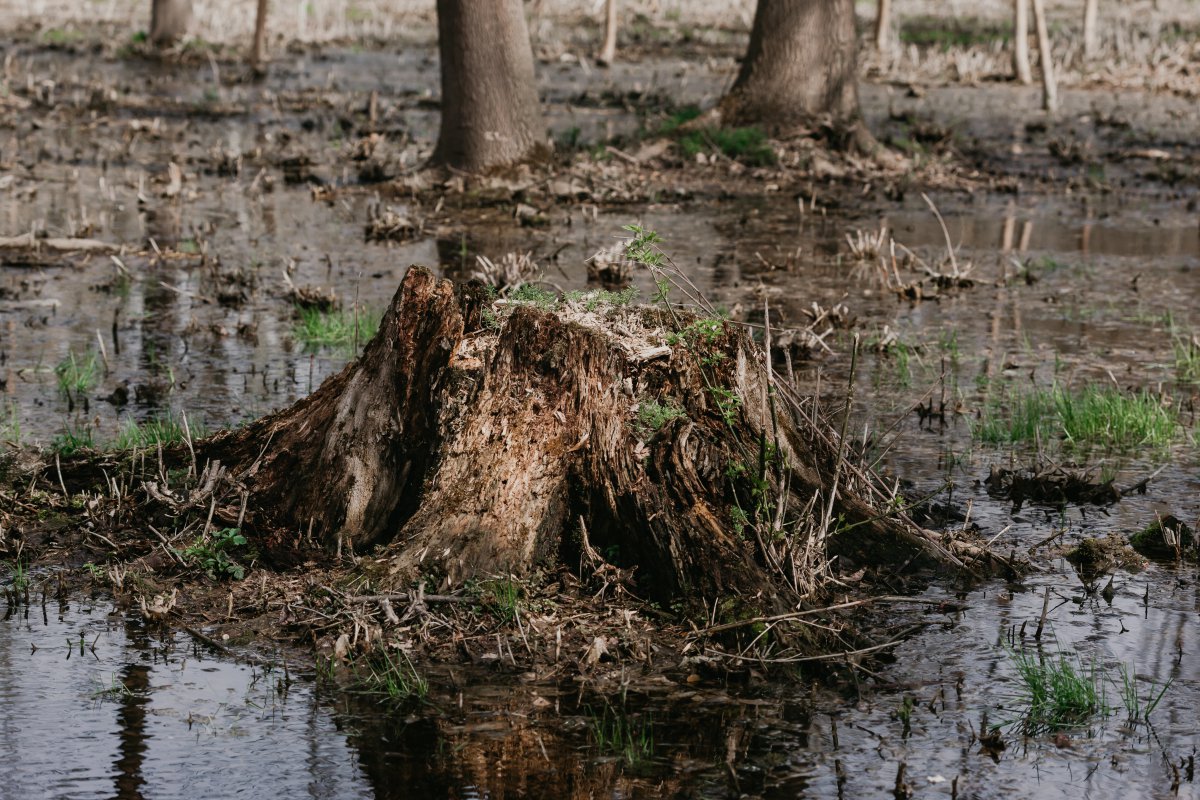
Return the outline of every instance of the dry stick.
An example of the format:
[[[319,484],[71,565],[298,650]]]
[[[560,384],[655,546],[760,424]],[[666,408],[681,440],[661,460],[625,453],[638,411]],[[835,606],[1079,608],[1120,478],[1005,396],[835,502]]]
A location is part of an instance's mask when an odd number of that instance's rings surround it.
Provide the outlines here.
[[[1014,68],[1019,82],[1024,85],[1029,85],[1033,82],[1030,63],[1028,42],[1029,24],[1029,0],[1014,0]]]
[[[837,610],[842,610],[875,603],[890,603],[895,604],[906,603],[942,607],[955,611],[962,611],[968,609],[965,605],[938,600],[899,596],[880,596],[851,601],[821,608],[739,620],[689,632],[687,637],[696,637],[752,625],[800,619],[804,617],[822,614]]]
[[[1040,642],[1042,637],[1043,631],[1049,608],[1050,588],[1048,585],[1045,589],[1043,607],[1042,611],[1035,634],[1035,640]]]
[[[1051,113],[1057,112],[1058,104],[1057,87],[1053,63],[1053,59],[1045,11],[1045,0],[1032,0],[1044,88],[1043,105],[1044,110]]]
[[[942,216],[937,208],[928,195],[923,192],[921,196],[935,215],[938,221],[944,236],[951,264],[952,271],[952,276],[956,279],[960,277],[960,273],[958,267],[955,254],[955,250],[947,227]]]

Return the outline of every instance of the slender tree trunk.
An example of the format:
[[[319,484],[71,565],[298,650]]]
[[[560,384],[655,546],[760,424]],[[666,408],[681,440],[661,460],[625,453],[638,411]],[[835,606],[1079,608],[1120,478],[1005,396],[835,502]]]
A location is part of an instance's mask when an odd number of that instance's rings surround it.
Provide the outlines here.
[[[1049,112],[1055,112],[1058,107],[1058,99],[1056,79],[1051,44],[1045,10],[1045,0],[1032,0],[1039,48],[1039,57],[1044,89],[1043,100],[1043,109]]]
[[[886,52],[889,48],[891,20],[891,0],[878,0],[876,21],[875,22],[875,38],[876,48],[878,52],[882,53]]]
[[[437,0],[442,83],[442,118],[438,142],[432,163],[475,171],[525,160],[548,148],[536,87],[532,51],[521,0]]]
[[[191,0],[152,0],[151,11],[151,23],[149,37],[150,43],[159,47],[170,46],[182,40],[187,34],[192,18],[192,7]]]
[[[265,55],[266,41],[266,26],[269,4],[269,0],[257,0],[257,4],[254,34],[250,59],[251,67],[255,70],[261,70]]]
[[[1018,81],[1024,85],[1030,85],[1033,80],[1030,62],[1028,38],[1029,32],[1029,0],[1013,0],[1014,6],[1014,68]]]
[[[831,116],[839,125],[857,122],[859,115],[856,68],[857,43],[853,0],[759,0],[747,52],[734,85],[720,105],[722,122],[732,125],[759,125],[777,132],[811,123],[817,116]]]
[[[513,309],[496,335],[478,331],[484,292],[467,285],[460,292],[422,267],[409,270],[375,337],[357,360],[297,405],[244,427],[195,444],[197,459],[221,463],[252,500],[242,525],[259,538],[269,559],[308,533],[338,550],[373,551],[375,586],[400,587],[422,576],[449,588],[473,577],[597,563],[602,552],[620,569],[632,571],[637,590],[656,600],[739,597],[760,607],[789,608],[826,567],[827,547],[849,565],[910,559],[963,565],[947,546],[886,509],[888,498],[837,444],[837,434],[783,387],[770,391],[761,353],[732,325],[702,343],[666,345],[664,329],[673,320],[657,309],[611,310],[649,339],[630,339],[613,332],[614,319],[589,323],[528,305]],[[676,412],[650,426],[637,411],[643,402]],[[832,518],[844,533],[832,534],[821,520]],[[216,513],[238,518],[236,506]]]
[[[1096,57],[1099,45],[1097,28],[1098,24],[1098,0],[1085,0],[1083,31],[1083,51],[1085,61],[1091,61]]]
[[[597,57],[599,63],[606,66],[612,64],[615,60],[617,41],[618,22],[617,11],[617,0],[606,0],[604,38],[602,47]]]

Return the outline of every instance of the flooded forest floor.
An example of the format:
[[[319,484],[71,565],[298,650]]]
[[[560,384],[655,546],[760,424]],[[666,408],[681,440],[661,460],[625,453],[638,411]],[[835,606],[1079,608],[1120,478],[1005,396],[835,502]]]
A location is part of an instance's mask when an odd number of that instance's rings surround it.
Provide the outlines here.
[[[887,150],[884,158],[838,154],[817,132],[781,141],[676,129],[732,83],[746,28],[670,14],[634,16],[612,68],[593,64],[594,24],[569,14],[534,24],[539,86],[556,153],[551,161],[488,177],[422,171],[438,129],[438,63],[428,11],[400,34],[277,47],[265,77],[251,76],[236,48],[199,39],[159,57],[118,24],[24,24],[5,32],[0,105],[0,572],[8,607],[0,632],[0,709],[12,720],[47,708],[78,723],[62,740],[0,730],[16,786],[41,789],[56,747],[91,753],[57,776],[60,796],[165,797],[181,792],[168,778],[189,770],[218,797],[236,785],[227,740],[235,737],[254,766],[294,764],[271,779],[318,797],[625,797],[1194,796],[1200,598],[1193,533],[1200,518],[1196,415],[1200,375],[1200,21],[1139,5],[1106,30],[1096,67],[1084,65],[1061,7],[1062,110],[1040,112],[1040,90],[1010,81],[1003,22],[906,16],[896,51],[883,58],[864,48],[860,93],[866,124]],[[291,569],[265,569],[205,483],[205,464],[163,461],[207,434],[251,421],[307,396],[362,348],[410,264],[498,284],[506,301],[526,282],[553,293],[631,286],[649,303],[656,283],[619,256],[632,224],[658,232],[673,262],[731,321],[761,326],[769,313],[776,372],[839,419],[848,402],[851,446],[894,487],[896,505],[926,527],[962,532],[1030,562],[1029,573],[986,580],[833,567],[823,604],[862,603],[821,618],[849,642],[835,660],[771,663],[770,636],[737,640],[718,657],[704,633],[737,613],[714,605],[706,617],[637,603],[599,570],[477,581],[462,595],[375,594],[355,556],[300,544]],[[1100,694],[1087,713],[1063,719],[1039,711],[1031,687],[1067,671]],[[1130,549],[1129,538],[1157,525],[1167,544]],[[382,662],[365,655],[381,637],[398,644]]]

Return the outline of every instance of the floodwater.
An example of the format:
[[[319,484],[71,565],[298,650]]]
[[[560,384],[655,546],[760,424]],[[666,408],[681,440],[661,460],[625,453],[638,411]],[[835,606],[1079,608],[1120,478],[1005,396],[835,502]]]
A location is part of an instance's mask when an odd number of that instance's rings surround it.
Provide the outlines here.
[[[287,284],[322,287],[369,310],[382,309],[412,262],[462,278],[481,256],[531,252],[546,280],[565,290],[586,286],[585,260],[634,221],[661,232],[677,265],[736,318],[761,317],[764,301],[777,329],[807,325],[806,311],[841,303],[856,320],[863,366],[848,375],[853,332],[836,329],[813,354],[795,354],[794,377],[835,402],[854,381],[854,434],[882,469],[906,482],[905,494],[947,496],[1003,548],[1024,552],[1062,527],[1061,541],[1138,530],[1158,514],[1200,518],[1200,476],[1194,444],[1153,452],[1084,454],[1126,486],[1160,469],[1147,491],[1107,509],[1011,509],[979,484],[993,464],[1028,463],[1033,455],[974,445],[969,425],[989,380],[1111,384],[1170,392],[1189,421],[1197,391],[1175,372],[1174,345],[1200,327],[1200,241],[1193,188],[1152,191],[1136,181],[1136,168],[1091,177],[1094,190],[1060,195],[933,193],[947,232],[920,196],[888,199],[869,186],[860,205],[830,208],[817,188],[721,203],[687,199],[662,186],[661,201],[605,210],[563,205],[547,208],[545,228],[515,225],[511,204],[459,214],[379,200],[429,224],[413,240],[393,245],[363,241],[371,197],[315,198],[308,182],[355,183],[344,158],[320,155],[347,145],[337,115],[361,114],[371,90],[383,92],[382,128],[393,138],[428,139],[433,114],[415,86],[433,83],[434,65],[419,51],[384,63],[379,53],[301,56],[279,65],[277,94],[205,76],[207,68],[141,82],[150,64],[101,63],[101,83],[134,99],[107,107],[92,75],[37,50],[13,61],[34,87],[53,77],[48,108],[35,127],[26,116],[8,160],[20,166],[0,188],[0,235],[37,229],[130,245],[119,257],[8,252],[0,265],[0,439],[45,444],[65,430],[89,429],[100,444],[115,439],[125,420],[180,413],[208,431],[261,415],[305,396],[350,355],[298,344]],[[603,698],[580,689],[491,675],[436,681],[429,705],[397,711],[314,684],[310,664],[264,671],[219,659],[185,636],[144,629],[96,601],[11,606],[0,626],[0,752],[7,771],[0,797],[223,797],[277,792],[282,797],[892,797],[900,764],[917,797],[1194,797],[1200,676],[1194,656],[1200,600],[1196,569],[1159,566],[1115,574],[1111,604],[1043,549],[1038,572],[1018,585],[932,586],[927,598],[952,597],[968,606],[962,613],[888,611],[880,624],[914,632],[893,650],[894,661],[861,665],[859,689],[837,694],[805,684],[732,687],[670,683]],[[1046,653],[1070,652],[1097,671],[1115,711],[1057,735],[1022,735],[1013,649],[1029,646],[1049,589]],[[701,100],[717,92],[730,71],[667,61],[611,76],[564,64],[544,66],[554,131],[589,138],[638,129],[636,113],[585,101],[620,79]],[[845,235],[884,227],[926,263],[945,270],[947,234],[959,266],[977,285],[917,303],[896,298],[876,260],[856,261]],[[997,87],[959,132],[1003,154],[1033,150],[1028,132],[1013,133],[1006,111],[1026,91]],[[1107,92],[1066,96],[1080,114],[1129,113],[1134,131],[1160,113],[1166,134],[1195,122],[1170,97],[1150,111]],[[864,88],[865,103],[883,126],[881,108],[961,114],[985,90],[949,88],[909,101],[880,86]],[[100,356],[95,385],[71,404],[57,389],[55,366],[90,353]],[[608,706],[638,732],[646,749],[627,757],[596,742]],[[1123,667],[1146,699],[1165,689],[1149,723],[1128,724],[1117,684]],[[943,424],[923,425],[908,409],[929,390],[963,409]],[[985,714],[1007,746],[986,753],[979,742]],[[187,176],[171,198],[163,164],[175,160]],[[1016,163],[1028,173],[1065,167],[1028,154]],[[231,175],[227,153],[267,152]],[[904,348],[879,353],[871,344],[892,334]],[[95,104],[91,129],[79,122]]]

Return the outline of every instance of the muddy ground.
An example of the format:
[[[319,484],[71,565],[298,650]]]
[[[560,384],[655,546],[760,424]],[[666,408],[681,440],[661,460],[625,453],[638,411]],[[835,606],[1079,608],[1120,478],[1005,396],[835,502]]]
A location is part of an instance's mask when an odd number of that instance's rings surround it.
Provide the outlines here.
[[[621,62],[604,71],[589,61],[596,26],[579,8],[546,2],[534,26],[541,93],[557,153],[553,162],[486,179],[422,172],[436,132],[439,82],[428,7],[285,9],[268,76],[255,79],[239,60],[249,9],[203,10],[199,40],[162,58],[135,41],[137,9],[110,3],[88,21],[52,6],[8,16],[0,107],[0,236],[34,238],[5,249],[0,269],[1,529],[12,619],[81,598],[147,618],[155,648],[197,648],[256,662],[285,651],[294,671],[349,685],[354,676],[326,673],[330,657],[353,656],[386,632],[432,676],[438,713],[369,714],[354,694],[334,698],[379,797],[403,775],[453,793],[477,784],[520,793],[528,780],[557,781],[561,797],[590,787],[639,795],[892,791],[898,763],[913,762],[927,791],[949,794],[953,768],[977,796],[1034,792],[1029,769],[1075,787],[1067,746],[1080,739],[1098,793],[1189,791],[1187,710],[1200,685],[1185,652],[1195,634],[1195,569],[1159,564],[1140,574],[1117,568],[1115,606],[1097,600],[1105,578],[1081,580],[1059,554],[1085,538],[1126,535],[1169,513],[1193,525],[1200,514],[1195,446],[1196,375],[1180,369],[1200,308],[1200,54],[1194,4],[1128,4],[1106,20],[1102,60],[1081,65],[1070,4],[1052,4],[1065,87],[1057,116],[1039,111],[1040,91],[1008,80],[1003,17],[996,7],[946,25],[939,6],[902,12],[901,46],[884,58],[864,50],[861,92],[866,123],[891,154],[880,160],[836,154],[817,135],[769,143],[775,164],[705,150],[689,156],[663,129],[684,106],[711,104],[731,81],[746,38],[747,13],[716,17],[703,5],[646,7],[627,29]],[[491,582],[454,599],[376,598],[348,555],[335,565],[322,550],[291,572],[259,569],[242,549],[243,580],[211,575],[181,554],[209,525],[203,499],[149,530],[135,485],[150,476],[185,501],[200,476],[159,466],[156,448],[87,487],[59,477],[53,452],[75,439],[109,447],[132,421],[186,417],[199,434],[255,418],[304,396],[352,356],[351,348],[307,347],[296,335],[296,290],[370,312],[381,310],[411,262],[462,280],[480,271],[480,258],[536,265],[524,275],[561,290],[589,287],[588,260],[635,222],[661,232],[668,252],[734,320],[761,321],[764,300],[790,337],[777,368],[834,411],[854,389],[853,433],[866,460],[942,509],[925,524],[967,531],[1032,558],[1036,573],[1022,584],[932,584],[916,602],[882,601],[866,619],[831,611],[824,622],[845,631],[845,652],[886,644],[899,666],[842,654],[832,668],[798,673],[855,698],[842,706],[774,679],[798,666],[713,657],[752,643],[695,636],[720,618],[684,620],[625,598],[601,575],[549,574],[522,586]],[[988,676],[1005,672],[1000,632],[1037,624],[1045,586],[1057,592],[1051,619],[1064,646],[1099,646],[1105,659],[1136,662],[1158,681],[1173,680],[1174,700],[1158,746],[1149,734],[1010,738],[1009,762],[979,745]],[[1179,412],[1181,434],[1167,448],[1072,450],[1055,441],[1005,447],[982,444],[973,432],[996,386],[1064,383],[1152,391]],[[658,758],[640,766],[608,752],[586,763],[575,756],[589,725],[582,688],[604,698],[633,693],[633,721],[660,714]],[[1115,503],[1020,502],[988,490],[992,471],[1074,461],[1096,482],[1136,489]],[[54,367],[96,355],[94,385],[65,397]],[[907,692],[931,710],[910,750],[895,710]],[[447,749],[427,764],[366,743],[390,737]],[[837,571],[824,605],[857,598],[861,575]],[[840,735],[860,749],[839,756],[836,719],[856,706],[865,716]],[[898,245],[896,261],[863,244],[884,226]],[[880,583],[891,596],[928,584],[897,573]],[[697,741],[685,734],[697,706],[711,723]],[[962,759],[941,758],[937,740],[958,741]],[[647,299],[654,285],[636,270],[631,279]],[[1141,644],[1103,633],[1118,624]],[[863,358],[850,374],[856,336]],[[184,642],[157,627],[165,617]]]

